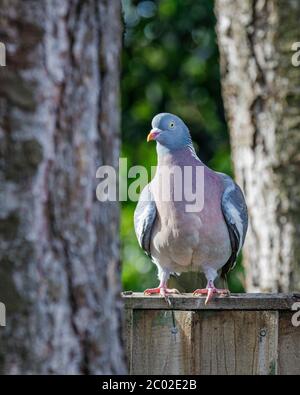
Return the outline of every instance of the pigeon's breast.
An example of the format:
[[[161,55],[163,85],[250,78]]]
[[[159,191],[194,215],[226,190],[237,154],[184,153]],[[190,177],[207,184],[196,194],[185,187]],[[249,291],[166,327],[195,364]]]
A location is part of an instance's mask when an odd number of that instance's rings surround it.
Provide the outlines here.
[[[228,230],[223,215],[221,208],[222,187],[212,174],[206,174],[206,180],[204,194],[204,204],[199,211],[193,212],[186,212],[186,201],[175,201],[175,199],[169,201],[165,201],[158,195],[159,187],[154,185],[154,195],[158,213],[152,236],[151,252],[153,257],[157,260],[162,267],[166,267],[173,271],[180,272],[194,270],[199,270],[208,265],[218,270],[226,263],[231,254],[231,248]],[[156,183],[160,182],[157,177]]]
[[[196,214],[189,213],[187,216],[183,216],[172,208],[162,206],[160,211],[158,207],[158,216],[153,231],[151,252],[153,256],[158,258],[160,262],[164,262],[170,264],[175,263],[181,266],[190,266],[192,262],[192,258],[193,254],[200,242],[200,237],[201,221],[200,217]]]

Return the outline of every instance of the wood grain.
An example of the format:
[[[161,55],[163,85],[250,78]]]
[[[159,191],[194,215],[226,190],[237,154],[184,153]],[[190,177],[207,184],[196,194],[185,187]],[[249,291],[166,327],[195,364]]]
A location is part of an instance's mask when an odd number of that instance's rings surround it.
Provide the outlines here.
[[[178,311],[174,312],[174,316],[177,330],[177,334],[173,334],[173,325],[172,312],[164,310],[156,311],[136,310],[133,314],[133,329],[132,337],[133,341],[132,360],[130,372],[132,374],[162,375],[183,374],[189,374],[192,370],[192,360],[191,356],[192,352],[191,333],[193,312]]]
[[[299,295],[245,294],[216,300],[208,306],[204,305],[202,298],[195,298],[189,294],[176,296],[172,301],[172,306],[168,305],[165,300],[159,297],[146,297],[140,294],[133,294],[125,297],[126,315],[126,334],[127,354],[130,362],[129,367],[130,374],[167,375],[194,374],[199,375],[273,375],[300,374],[300,328],[292,325],[292,304],[299,299]],[[174,334],[174,325],[177,332]]]
[[[292,325],[292,315],[296,312],[280,312],[279,329],[279,339],[278,352],[279,362],[278,366],[280,375],[300,375],[300,327],[296,327]]]
[[[278,313],[273,311],[267,312],[219,311],[215,312],[209,311],[207,312],[198,312],[194,317],[194,327],[192,331],[192,335],[194,366],[193,374],[210,375],[262,375],[275,374],[277,367],[277,331],[276,326]]]
[[[176,310],[267,310],[291,310],[292,306],[299,298],[295,297],[291,294],[290,295],[282,294],[233,294],[229,297],[219,297],[212,300],[209,306],[205,306],[205,297],[195,297],[191,294],[181,294],[170,297],[171,305],[168,305],[162,297],[158,296],[146,296],[141,293],[132,293],[131,295],[123,296],[126,308],[137,309],[160,309],[167,310],[171,309]]]
[[[124,339],[125,343],[125,348],[127,367],[128,371],[130,371],[131,364],[132,360],[132,353],[133,349],[132,342],[132,338],[133,330],[132,332],[133,316],[133,310],[131,309],[125,309],[125,315],[124,313],[125,321],[125,322],[123,326]]]

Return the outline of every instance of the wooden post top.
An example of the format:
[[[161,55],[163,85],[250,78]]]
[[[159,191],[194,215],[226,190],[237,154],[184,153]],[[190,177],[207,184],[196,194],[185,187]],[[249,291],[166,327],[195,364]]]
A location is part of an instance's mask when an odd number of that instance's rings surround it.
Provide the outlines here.
[[[194,296],[188,293],[177,295],[173,295],[169,297],[170,304],[168,304],[166,300],[160,296],[145,296],[143,293],[125,292],[122,294],[126,309],[175,310],[255,310],[291,310],[293,305],[297,302],[300,302],[300,294],[263,294],[259,293],[245,294],[232,294],[229,296],[214,298],[206,307],[205,302],[205,297]]]

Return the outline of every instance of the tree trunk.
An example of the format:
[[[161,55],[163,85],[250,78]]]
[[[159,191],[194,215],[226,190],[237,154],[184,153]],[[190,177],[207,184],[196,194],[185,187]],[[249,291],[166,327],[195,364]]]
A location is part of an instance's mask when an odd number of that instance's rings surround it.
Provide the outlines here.
[[[291,0],[216,0],[216,9],[218,21],[217,27],[221,58],[222,81],[224,98],[231,135],[233,158],[238,183],[243,187],[246,194],[250,218],[249,231],[244,254],[247,272],[247,290],[252,291],[281,291],[300,290],[300,139],[300,118],[299,114],[300,94],[300,69],[292,65],[292,46],[295,41],[299,41],[300,2]]]
[[[99,203],[96,198],[96,169],[103,164],[117,166],[119,151],[119,59],[121,43],[121,14],[119,1],[99,0],[0,0],[0,39],[7,47],[7,66],[0,68],[0,301],[7,305],[7,327],[0,329],[0,372],[7,374],[29,373],[44,374],[115,374],[125,372],[120,326],[121,318],[118,229],[119,225],[119,208],[117,203]]]

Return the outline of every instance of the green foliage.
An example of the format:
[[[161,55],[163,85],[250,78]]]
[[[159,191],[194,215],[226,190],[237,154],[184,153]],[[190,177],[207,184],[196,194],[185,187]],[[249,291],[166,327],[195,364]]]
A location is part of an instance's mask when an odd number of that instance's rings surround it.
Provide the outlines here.
[[[123,59],[122,94],[123,122],[122,126],[123,140],[123,156],[129,158],[129,165],[143,165],[149,168],[156,163],[155,144],[147,145],[145,139],[150,129],[153,116],[161,112],[171,112],[183,118],[190,128],[196,149],[201,159],[214,169],[231,174],[230,150],[221,94],[219,67],[219,56],[216,41],[213,0],[168,0],[146,1],[123,0],[125,27]],[[125,202],[122,209],[122,235],[123,285],[125,289],[140,290],[156,285],[156,270],[154,266],[138,247],[133,228],[133,215],[135,203]],[[243,274],[240,267],[230,278],[231,289],[235,291],[243,291],[241,279]]]

